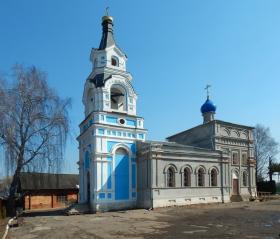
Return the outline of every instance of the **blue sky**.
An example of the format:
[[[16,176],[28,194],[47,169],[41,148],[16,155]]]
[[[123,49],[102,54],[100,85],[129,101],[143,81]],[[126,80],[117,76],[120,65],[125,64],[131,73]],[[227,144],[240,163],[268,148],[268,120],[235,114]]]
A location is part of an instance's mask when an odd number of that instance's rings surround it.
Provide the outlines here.
[[[69,172],[77,172],[78,152],[76,138],[79,134],[78,125],[83,119],[82,93],[84,83],[91,70],[89,58],[91,47],[98,47],[101,37],[101,18],[105,11],[106,5],[110,7],[109,13],[114,17],[115,38],[118,44],[128,56],[128,69],[133,75],[133,83],[138,94],[138,115],[145,117],[145,126],[149,131],[148,138],[162,140],[168,136],[201,123],[200,107],[205,100],[205,84],[212,84],[211,97],[217,106],[217,119],[253,126],[258,123],[270,127],[273,137],[280,142],[280,96],[280,1],[237,0],[233,1],[177,0],[172,1],[162,0],[145,0],[137,1],[125,0],[117,1],[85,0],[81,1],[67,0],[27,0],[23,1],[11,0],[1,0],[0,5],[0,73],[9,77],[11,67],[17,62],[27,66],[34,65],[48,73],[50,87],[55,88],[61,97],[71,97],[73,104],[70,112],[71,122],[71,132],[66,149],[67,164],[64,171]]]

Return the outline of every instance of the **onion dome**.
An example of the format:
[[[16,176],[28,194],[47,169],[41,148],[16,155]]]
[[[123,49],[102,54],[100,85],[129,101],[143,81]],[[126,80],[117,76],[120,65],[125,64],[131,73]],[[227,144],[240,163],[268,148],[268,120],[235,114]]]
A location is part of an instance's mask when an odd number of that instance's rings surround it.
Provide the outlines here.
[[[201,107],[201,109],[200,109],[202,114],[203,114],[210,112],[214,112],[215,114],[216,110],[216,107],[213,102],[208,98],[210,97],[207,97],[207,100],[205,102]]]

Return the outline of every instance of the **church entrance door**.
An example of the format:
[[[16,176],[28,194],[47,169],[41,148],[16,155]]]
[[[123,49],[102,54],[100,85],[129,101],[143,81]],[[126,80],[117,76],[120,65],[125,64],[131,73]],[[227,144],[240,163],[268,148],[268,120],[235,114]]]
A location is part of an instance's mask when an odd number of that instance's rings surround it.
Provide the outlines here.
[[[116,150],[115,159],[115,200],[128,200],[129,198],[129,157],[125,150],[121,149]]]
[[[239,195],[239,176],[238,172],[234,171],[232,173],[232,195]]]
[[[232,192],[233,195],[239,195],[238,185],[239,183],[238,184],[238,179],[233,179],[233,183],[232,188],[233,189]]]

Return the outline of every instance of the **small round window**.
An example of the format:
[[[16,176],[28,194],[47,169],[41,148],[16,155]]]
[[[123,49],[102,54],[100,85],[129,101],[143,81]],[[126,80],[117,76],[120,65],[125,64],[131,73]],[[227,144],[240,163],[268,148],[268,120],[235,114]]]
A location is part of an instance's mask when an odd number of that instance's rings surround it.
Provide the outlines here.
[[[121,118],[120,120],[119,118],[119,123],[123,125],[124,123],[125,125],[125,119]]]

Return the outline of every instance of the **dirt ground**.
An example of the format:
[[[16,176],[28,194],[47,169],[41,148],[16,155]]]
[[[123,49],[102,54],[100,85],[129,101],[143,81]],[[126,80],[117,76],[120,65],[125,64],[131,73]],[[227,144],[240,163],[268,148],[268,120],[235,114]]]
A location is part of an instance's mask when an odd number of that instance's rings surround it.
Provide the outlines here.
[[[0,237],[1,239],[4,234],[6,229],[6,226],[8,219],[0,219]]]
[[[188,207],[180,207],[162,208],[150,211],[144,210],[134,210],[74,216],[63,216],[59,211],[46,213],[33,213],[26,215],[23,219],[23,223],[17,228],[12,228],[9,234],[9,238],[15,239],[52,238],[56,239],[67,238],[133,238],[137,239],[144,238],[160,239],[167,238],[249,238],[262,238],[266,239],[279,238],[280,230],[280,200],[273,200],[265,202],[248,202],[208,205],[199,205]]]

